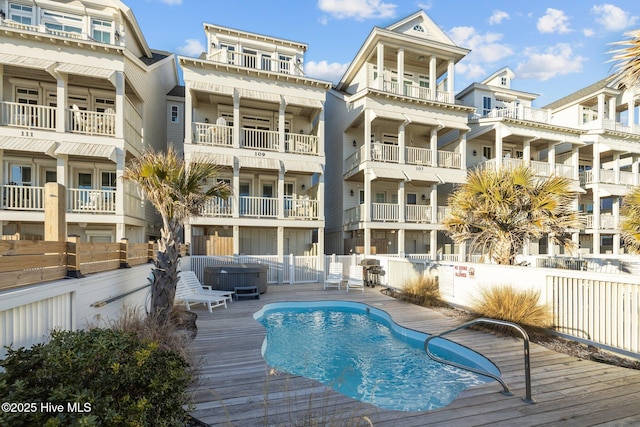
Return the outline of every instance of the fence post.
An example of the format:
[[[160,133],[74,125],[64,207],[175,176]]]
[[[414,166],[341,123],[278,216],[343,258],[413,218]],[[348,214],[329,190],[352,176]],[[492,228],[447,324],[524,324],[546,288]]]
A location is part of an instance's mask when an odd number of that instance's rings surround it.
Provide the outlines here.
[[[295,270],[296,270],[295,266],[296,262],[295,258],[293,254],[291,254],[289,255],[290,263],[290,281],[289,279],[290,284],[294,284],[295,282]]]
[[[129,261],[128,263],[129,253],[129,249],[128,238],[122,238],[120,244],[120,268],[130,268]]]
[[[80,237],[76,235],[70,235],[67,239],[67,276],[73,278],[79,278],[83,277],[81,272],[80,255]]]
[[[155,258],[154,243],[153,241],[149,241],[148,244],[148,250],[147,254],[148,260],[147,262],[149,263],[153,263]]]

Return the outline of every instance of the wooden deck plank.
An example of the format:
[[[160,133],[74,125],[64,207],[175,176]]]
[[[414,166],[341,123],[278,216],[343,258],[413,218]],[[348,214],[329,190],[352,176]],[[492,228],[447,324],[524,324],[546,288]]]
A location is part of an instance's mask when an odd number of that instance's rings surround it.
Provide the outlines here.
[[[395,321],[403,326],[429,333],[441,332],[463,322],[443,316],[438,312],[395,300],[380,293],[378,289],[366,289],[364,294],[322,289],[322,284],[272,286],[260,299],[232,302],[228,309],[218,308],[211,314],[198,308],[198,337],[190,346],[201,358],[198,383],[193,387],[196,406],[191,415],[211,425],[229,426],[296,425],[300,420],[312,418],[320,425],[345,425],[367,417],[375,426],[427,426],[432,425],[465,426],[612,425],[632,425],[640,421],[640,406],[635,403],[640,392],[640,372],[577,359],[536,345],[531,346],[532,390],[536,404],[530,405],[520,400],[524,393],[524,375],[521,340],[496,336],[487,332],[464,330],[451,335],[451,339],[482,353],[496,364],[515,395],[510,397],[500,394],[501,387],[495,382],[465,390],[447,407],[432,411],[416,412],[387,411],[356,401],[308,379],[272,372],[261,357],[261,348],[266,330],[252,317],[264,304],[282,301],[346,300],[364,302],[389,313]]]

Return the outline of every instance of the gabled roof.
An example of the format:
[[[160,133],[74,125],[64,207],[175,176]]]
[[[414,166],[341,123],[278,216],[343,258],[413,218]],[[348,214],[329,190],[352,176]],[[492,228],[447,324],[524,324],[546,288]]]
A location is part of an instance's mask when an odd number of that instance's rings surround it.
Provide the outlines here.
[[[581,99],[589,96],[608,88],[612,91],[618,92],[618,90],[610,87],[611,77],[607,77],[590,85],[564,97],[553,102],[541,108],[544,109],[556,109],[561,107],[575,102]]]
[[[387,30],[414,36],[420,38],[437,41],[441,43],[448,44],[452,46],[457,46],[453,41],[422,9],[413,14],[385,28],[388,29]],[[423,31],[415,30],[415,26],[420,26]]]
[[[479,83],[486,85],[490,84],[490,82],[496,78],[496,77],[504,75],[509,77],[511,79],[515,78],[515,73],[507,66],[505,66],[492,74],[486,78],[481,82]]]
[[[270,36],[256,33],[249,32],[228,27],[221,26],[204,22],[203,24],[205,31],[211,31],[217,33],[244,38],[251,40],[257,40],[278,45],[287,46],[299,49],[303,51],[307,51],[308,45],[304,43]]]

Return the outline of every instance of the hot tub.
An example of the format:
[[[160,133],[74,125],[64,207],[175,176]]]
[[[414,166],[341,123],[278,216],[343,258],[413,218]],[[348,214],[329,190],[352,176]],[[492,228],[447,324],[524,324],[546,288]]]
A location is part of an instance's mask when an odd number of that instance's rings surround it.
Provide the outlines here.
[[[215,290],[222,290],[233,291],[235,287],[243,287],[256,286],[260,294],[267,293],[267,278],[268,266],[263,264],[253,263],[235,263],[233,264],[225,264],[207,267],[204,268],[204,284],[210,286]]]

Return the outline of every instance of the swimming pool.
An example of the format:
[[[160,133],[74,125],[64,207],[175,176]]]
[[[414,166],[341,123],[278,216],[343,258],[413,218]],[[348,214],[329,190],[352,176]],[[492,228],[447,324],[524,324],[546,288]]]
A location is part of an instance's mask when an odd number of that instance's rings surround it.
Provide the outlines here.
[[[398,326],[386,312],[366,304],[338,301],[286,303],[267,304],[253,316],[266,327],[266,336],[262,348],[263,357],[270,366],[278,370],[316,380],[343,394],[384,409],[407,411],[421,411],[435,409],[448,405],[460,392],[469,387],[493,381],[486,377],[433,361],[424,353],[423,342],[429,335]],[[481,355],[465,347],[444,339],[435,339],[430,345],[430,350],[438,356],[499,375],[499,370],[493,363]]]

